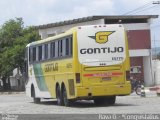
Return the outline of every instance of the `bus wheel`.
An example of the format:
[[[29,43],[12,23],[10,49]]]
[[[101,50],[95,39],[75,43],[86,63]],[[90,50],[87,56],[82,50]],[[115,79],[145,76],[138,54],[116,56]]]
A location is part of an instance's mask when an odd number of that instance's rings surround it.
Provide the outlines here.
[[[116,96],[108,96],[110,97],[105,97],[101,98],[100,96],[100,98],[96,98],[94,99],[94,103],[98,105],[114,105],[115,104]]]
[[[96,98],[94,99],[94,103],[97,105],[105,105],[107,103],[105,98],[103,98],[99,97],[101,98]]]
[[[40,98],[36,98],[35,95],[35,90],[36,89],[32,88],[32,95],[34,103],[40,103]]]
[[[61,106],[64,105],[61,93],[59,85],[58,87],[57,85],[56,92],[57,104]]]
[[[66,88],[64,86],[63,93],[63,101],[65,106],[67,107],[71,106],[71,103],[72,101],[68,99],[67,94]]]
[[[114,105],[116,100],[116,96],[111,96],[106,98],[107,100],[108,105]]]

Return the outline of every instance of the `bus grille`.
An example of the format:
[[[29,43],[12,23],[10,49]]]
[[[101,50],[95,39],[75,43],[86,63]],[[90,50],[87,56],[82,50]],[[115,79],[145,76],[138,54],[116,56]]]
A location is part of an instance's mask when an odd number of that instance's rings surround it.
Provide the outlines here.
[[[71,95],[75,95],[74,82],[74,80],[73,79],[69,79],[68,81],[69,85],[69,94]]]

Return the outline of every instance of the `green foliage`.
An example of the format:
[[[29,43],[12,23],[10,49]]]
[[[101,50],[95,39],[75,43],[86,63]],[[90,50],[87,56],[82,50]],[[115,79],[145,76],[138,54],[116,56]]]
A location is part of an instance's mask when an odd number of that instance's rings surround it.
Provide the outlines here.
[[[15,68],[19,68],[22,70],[23,70],[24,66],[25,48],[27,44],[33,41],[40,39],[37,31],[34,30],[33,27],[24,28],[23,23],[23,22],[22,18],[16,18],[15,20],[13,19],[10,20],[5,23],[4,24],[0,29],[0,76],[5,78],[10,76]]]

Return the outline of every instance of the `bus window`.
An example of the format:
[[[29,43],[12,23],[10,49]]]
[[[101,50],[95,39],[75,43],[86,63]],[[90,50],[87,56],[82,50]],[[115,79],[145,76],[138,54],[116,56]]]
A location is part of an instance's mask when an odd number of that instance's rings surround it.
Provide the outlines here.
[[[69,55],[72,56],[72,46],[73,44],[72,37],[70,37],[69,42]]]
[[[45,44],[44,49],[44,59],[48,59],[48,44]]]
[[[66,56],[69,56],[69,38],[66,38]]]
[[[63,39],[62,42],[62,56],[65,57],[66,55],[66,39]]]
[[[33,47],[33,50],[32,59],[34,63],[36,60],[36,47]]]
[[[55,58],[55,42],[52,42],[51,45],[51,58]]]
[[[28,49],[29,51],[29,56],[30,54],[30,48],[28,47],[26,47],[25,54],[24,68],[24,70],[25,84],[28,80],[28,58],[29,58],[29,61],[30,61],[30,57],[29,57],[28,56]]]
[[[55,58],[57,58],[59,54],[59,50],[58,47],[59,49],[58,45],[58,41],[56,41],[55,44]]]
[[[42,46],[38,46],[38,61],[41,61],[42,59]]]
[[[59,40],[58,43],[58,57],[62,57],[62,53],[63,49],[62,44],[62,40]]]
[[[33,49],[29,48],[29,62],[32,62],[32,57],[31,50]]]

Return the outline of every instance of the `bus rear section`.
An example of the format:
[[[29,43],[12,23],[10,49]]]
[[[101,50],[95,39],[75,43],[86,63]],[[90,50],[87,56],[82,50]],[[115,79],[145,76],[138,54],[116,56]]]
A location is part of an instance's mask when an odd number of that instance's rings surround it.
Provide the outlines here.
[[[129,63],[128,46],[126,38],[125,31],[123,26],[118,24],[119,25],[105,25],[91,26],[79,27],[77,31],[77,44],[78,58],[77,62],[79,66],[76,70],[76,77],[79,77],[78,81],[76,81],[76,86],[77,84],[76,90],[76,94],[77,98],[81,99],[93,99],[95,103],[106,103],[113,104],[115,103],[115,99],[117,95],[129,95],[131,92],[131,87],[130,82],[128,77],[129,73]]]

